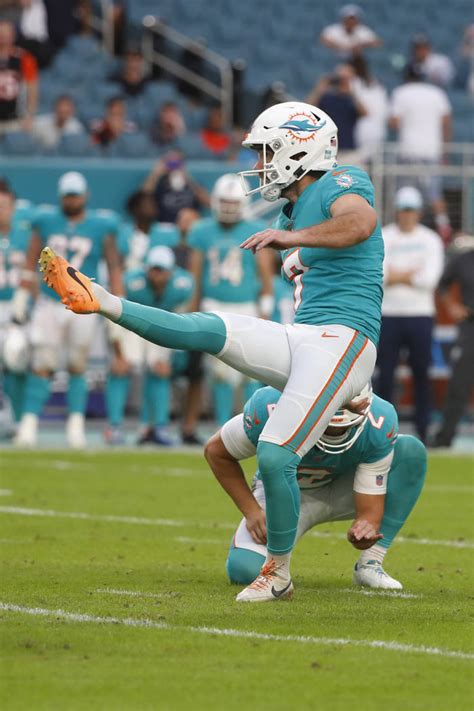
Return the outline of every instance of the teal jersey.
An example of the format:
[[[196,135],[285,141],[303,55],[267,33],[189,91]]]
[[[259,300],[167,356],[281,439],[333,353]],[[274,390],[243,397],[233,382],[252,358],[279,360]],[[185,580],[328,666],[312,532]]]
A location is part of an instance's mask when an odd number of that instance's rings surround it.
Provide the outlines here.
[[[147,253],[153,247],[162,245],[172,248],[176,247],[180,240],[180,235],[179,231],[175,225],[170,223],[157,223],[152,224],[149,234],[144,233],[144,232],[131,223],[126,223],[121,226],[118,237],[118,248],[123,259],[126,271],[142,268],[145,264]]]
[[[295,323],[319,325],[339,324],[358,330],[377,345],[379,339],[383,290],[383,275],[382,268],[384,249],[381,228],[379,222],[368,239],[354,246],[343,249],[315,248],[301,248],[282,251],[283,275],[294,285],[295,303]],[[359,194],[373,207],[374,203],[374,190],[371,180],[362,169],[352,166],[338,166],[335,170],[329,171],[321,178],[308,186],[293,205],[287,203],[278,217],[276,228],[287,230],[297,230],[321,223],[331,218],[330,209],[335,200],[346,194]]]
[[[271,320],[284,324],[292,323],[294,319],[294,302],[293,289],[289,282],[284,279],[279,275],[275,275],[273,279],[273,289],[275,305]]]
[[[243,303],[255,301],[260,293],[261,287],[255,256],[247,250],[242,250],[239,245],[246,239],[256,232],[265,229],[265,224],[258,221],[247,220],[225,227],[213,218],[207,218],[194,223],[188,238],[188,245],[203,254],[203,268],[201,290],[202,298],[208,298],[227,303]]]
[[[40,237],[42,247],[49,246],[61,256],[65,257],[77,269],[83,271],[89,278],[97,278],[98,267],[103,255],[105,239],[110,235],[116,236],[118,228],[118,219],[115,213],[105,210],[87,210],[84,219],[79,223],[69,221],[59,207],[46,206],[38,209],[33,220],[33,228]],[[42,282],[42,289],[47,296],[59,299],[55,293]]]
[[[369,416],[361,435],[347,451],[341,454],[328,454],[314,446],[300,461],[297,472],[299,486],[303,489],[316,488],[329,482],[342,475],[355,475],[358,465],[376,462],[385,457],[391,452],[398,435],[398,418],[394,407],[386,401],[374,395]],[[244,406],[244,427],[248,438],[256,447],[260,435],[265,425],[281,395],[276,389],[269,387],[258,389]]]
[[[152,289],[147,279],[146,271],[143,269],[133,270],[125,275],[125,291],[127,299],[144,305],[162,309],[168,311],[172,311],[185,303],[191,298],[194,287],[194,281],[192,275],[184,269],[179,268],[175,268],[170,279],[162,293],[158,296]]]
[[[14,220],[9,234],[4,234],[0,233],[0,301],[10,301],[21,280],[21,274],[25,261],[26,254],[30,240],[31,234],[31,226],[29,220]]]
[[[36,208],[34,204],[30,201],[25,199],[18,199],[15,203],[14,221],[24,222],[25,221],[32,222],[35,212]]]

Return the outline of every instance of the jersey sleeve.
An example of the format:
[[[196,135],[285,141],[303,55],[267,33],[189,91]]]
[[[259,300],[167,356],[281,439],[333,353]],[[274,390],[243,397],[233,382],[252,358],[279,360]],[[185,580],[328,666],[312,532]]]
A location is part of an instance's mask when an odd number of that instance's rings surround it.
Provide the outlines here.
[[[130,224],[122,224],[119,229],[117,237],[117,245],[119,253],[123,257],[127,257],[129,253],[129,242],[132,232],[132,228]]]
[[[361,169],[353,166],[339,166],[331,171],[325,180],[322,187],[321,204],[322,210],[326,220],[331,217],[330,209],[333,203],[339,198],[347,194],[357,194],[364,198],[373,208],[374,204],[374,187],[367,173]]]
[[[220,435],[223,443],[226,449],[233,458],[240,461],[241,460],[254,456],[256,452],[256,447],[247,436],[244,425],[244,415],[241,413],[225,423],[221,429]]]
[[[132,301],[138,301],[140,295],[146,287],[146,278],[143,270],[136,269],[125,273],[124,278],[124,286],[126,298]]]
[[[389,403],[374,395],[374,398],[366,426],[368,435],[365,448],[363,454],[363,461],[368,464],[376,462],[383,459],[392,452],[395,443],[398,436],[398,417],[395,408]]]
[[[207,231],[205,225],[202,221],[199,221],[194,224],[189,233],[187,242],[190,247],[197,250],[202,251],[206,251],[207,247]]]
[[[176,247],[180,241],[179,232],[175,224],[169,223],[155,223],[150,232],[150,249],[156,246],[166,246],[172,248]]]
[[[117,237],[119,231],[120,225],[120,219],[117,213],[111,210],[102,210],[97,210],[96,213],[97,217],[101,219],[103,232],[104,237],[110,234]]]
[[[245,432],[249,440],[256,446],[266,423],[271,413],[279,399],[280,394],[276,389],[269,387],[265,387],[256,391],[246,403],[243,410]]]
[[[54,222],[55,210],[52,206],[48,206],[44,205],[37,208],[32,218],[32,228],[38,235],[43,246],[45,245],[47,238],[51,232],[51,228]]]

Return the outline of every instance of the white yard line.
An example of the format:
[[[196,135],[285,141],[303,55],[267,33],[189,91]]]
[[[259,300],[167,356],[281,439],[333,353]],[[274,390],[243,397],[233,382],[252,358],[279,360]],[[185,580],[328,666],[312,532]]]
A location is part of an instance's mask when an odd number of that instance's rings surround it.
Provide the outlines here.
[[[345,589],[336,591],[336,592],[357,594],[366,596],[383,597],[395,598],[412,599],[418,599],[424,596],[420,594],[414,594],[397,591],[383,590],[371,590],[351,588],[347,588]]]
[[[84,512],[67,512],[45,509],[28,508],[11,506],[0,506],[0,513],[13,515],[62,518],[132,524],[171,527],[193,527],[197,529],[211,529],[234,530],[238,524],[223,522],[199,522],[188,520],[150,518],[135,516],[92,514]],[[474,549],[474,542],[467,540],[436,540],[424,538],[413,538],[398,536],[396,539],[397,543],[420,545],[442,546],[461,549]],[[342,533],[334,533],[322,531],[311,531],[308,535],[314,537],[328,539],[346,540],[346,536]]]
[[[211,544],[226,545],[222,540],[215,539],[201,538],[197,538],[187,537],[181,536],[183,537],[176,537],[172,539],[180,543],[187,544],[191,543],[192,544]]]
[[[10,489],[0,489],[0,497],[7,497],[12,495],[13,493],[14,492]]]
[[[132,597],[156,598],[161,599],[165,598],[169,598],[177,596],[177,593],[169,592],[171,593],[155,593],[136,591],[130,591],[118,589],[98,589],[94,591],[95,593],[102,594],[123,596]]]
[[[380,649],[405,653],[410,653],[468,660],[474,660],[474,654],[460,651],[417,645],[405,644],[393,641],[375,640],[363,640],[344,638],[335,638],[289,635],[278,635],[235,629],[173,625],[165,622],[158,622],[148,619],[101,617],[87,614],[25,606],[0,601],[0,610],[34,616],[60,619],[69,622],[88,623],[120,626],[195,633],[212,636],[219,636],[277,642],[333,646],[362,647]]]

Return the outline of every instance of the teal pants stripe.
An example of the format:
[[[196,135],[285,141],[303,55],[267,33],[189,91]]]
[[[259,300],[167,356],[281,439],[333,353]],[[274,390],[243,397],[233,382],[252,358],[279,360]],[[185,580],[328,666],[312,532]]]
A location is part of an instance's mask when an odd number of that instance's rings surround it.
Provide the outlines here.
[[[226,328],[222,319],[214,313],[200,313],[178,314],[124,300],[122,300],[123,311],[118,323],[149,341],[164,347],[181,350],[191,350],[202,351],[215,355],[223,349],[226,341]]]
[[[348,375],[353,365],[359,356],[367,341],[364,335],[357,333],[350,346],[347,350],[337,368],[323,390],[318,396],[302,424],[285,444],[294,451],[298,450],[307,438],[310,433],[319,421],[334,396]]]

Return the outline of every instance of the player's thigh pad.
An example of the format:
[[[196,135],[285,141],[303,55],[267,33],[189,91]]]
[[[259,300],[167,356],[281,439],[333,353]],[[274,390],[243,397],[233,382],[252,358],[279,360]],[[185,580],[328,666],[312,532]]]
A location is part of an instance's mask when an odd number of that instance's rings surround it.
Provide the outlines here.
[[[323,433],[336,410],[358,394],[371,377],[376,361],[376,348],[368,339],[357,331],[341,325],[316,326],[296,324],[286,326],[291,354],[291,371],[282,395],[264,429],[260,439],[286,447],[301,456],[307,453]]]
[[[301,501],[300,516],[297,533],[297,540],[313,527],[317,525],[333,521],[346,520],[353,520],[355,513],[353,494],[353,474],[338,477],[329,483],[314,489],[301,490]]]
[[[32,346],[32,366],[34,370],[56,371],[59,367],[62,353],[64,354],[66,329],[69,313],[60,302],[40,295],[33,308],[29,334]]]
[[[98,314],[89,314],[86,319],[84,316],[68,311],[69,321],[67,325],[67,366],[76,370],[85,370],[95,334],[98,321]]]
[[[284,388],[290,372],[291,356],[286,327],[274,322],[243,315],[215,312],[224,322],[226,329],[226,342],[224,348],[215,357],[234,368],[243,374],[280,390]]]

